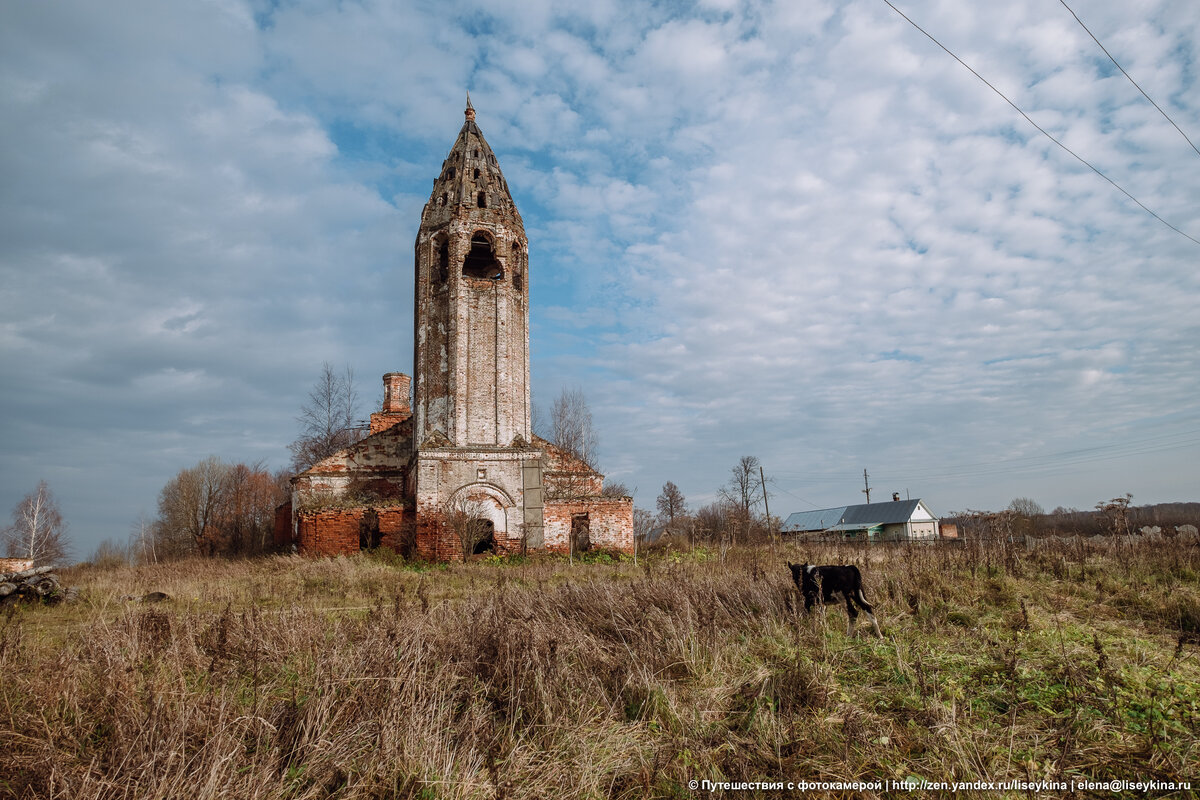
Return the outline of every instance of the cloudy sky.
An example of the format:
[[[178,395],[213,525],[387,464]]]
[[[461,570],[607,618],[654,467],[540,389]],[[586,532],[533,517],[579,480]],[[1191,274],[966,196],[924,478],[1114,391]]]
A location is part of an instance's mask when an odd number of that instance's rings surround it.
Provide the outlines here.
[[[5,2],[0,45],[0,513],[45,478],[58,496],[82,556],[106,537],[122,538],[172,474],[209,455],[284,467],[299,408],[324,362],[354,368],[366,405],[376,402],[383,372],[411,370],[412,248],[421,208],[460,127],[467,88],[529,233],[535,401],[546,407],[564,386],[584,389],[601,437],[601,466],[650,509],[664,481],[675,480],[694,505],[710,500],[740,455],[756,454],[773,477],[771,507],[776,514],[860,501],[864,467],[879,500],[894,490],[924,499],[936,513],[1005,506],[1015,495],[1080,508],[1131,491],[1136,503],[1200,499],[1200,246],[1169,229],[1050,141],[881,0],[651,2],[187,2]],[[1007,95],[1036,122],[1167,221],[1200,239],[1200,155],[1136,90],[1056,0],[902,0],[897,6]],[[1072,0],[1082,21],[1194,142],[1200,142],[1200,16],[1193,0]]]

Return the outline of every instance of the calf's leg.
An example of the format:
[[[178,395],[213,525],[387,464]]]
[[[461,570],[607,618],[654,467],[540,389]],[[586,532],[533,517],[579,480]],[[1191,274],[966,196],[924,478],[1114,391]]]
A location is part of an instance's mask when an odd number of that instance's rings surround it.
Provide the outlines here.
[[[876,636],[881,639],[883,638],[876,618],[873,612],[873,607],[866,599],[860,586],[855,593],[855,600],[867,615],[874,629]]]

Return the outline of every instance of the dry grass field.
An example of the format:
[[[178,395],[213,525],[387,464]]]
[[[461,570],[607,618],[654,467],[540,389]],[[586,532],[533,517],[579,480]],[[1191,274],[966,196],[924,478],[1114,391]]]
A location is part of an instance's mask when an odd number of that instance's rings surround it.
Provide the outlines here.
[[[33,798],[679,798],[719,796],[689,781],[972,781],[1106,779],[1200,781],[1200,549],[1161,543],[1075,546],[1029,554],[1006,546],[822,546],[657,552],[641,559],[572,564],[554,557],[427,567],[367,556],[332,560],[273,557],[247,561],[195,560],[154,566],[67,570],[63,579],[82,590],[78,603],[0,611],[0,798]],[[784,561],[859,564],[886,638],[846,637],[844,610],[804,617]],[[165,590],[173,599],[155,605],[121,603],[120,595]],[[750,789],[728,796],[796,796],[800,793]],[[923,796],[887,788],[843,796]],[[959,797],[1031,796],[968,789]]]

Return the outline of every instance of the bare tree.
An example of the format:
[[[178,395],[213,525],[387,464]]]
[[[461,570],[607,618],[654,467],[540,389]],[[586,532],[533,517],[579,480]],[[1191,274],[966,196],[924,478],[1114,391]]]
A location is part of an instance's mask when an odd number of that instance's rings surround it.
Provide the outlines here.
[[[99,544],[88,559],[88,562],[95,566],[106,568],[112,568],[129,565],[132,561],[133,553],[132,545],[110,537]]]
[[[1044,508],[1032,498],[1024,497],[1017,497],[1012,500],[1008,507],[1009,510],[1025,517],[1031,517],[1040,516],[1045,514]]]
[[[553,440],[553,431],[550,429],[546,415],[541,405],[531,398],[530,411],[531,427],[533,434],[548,440]]]
[[[645,509],[635,508],[633,511],[633,524],[635,544],[635,552],[638,545],[648,539],[654,529],[656,520],[654,515]]]
[[[301,436],[289,446],[293,456],[293,468],[298,472],[306,470],[319,461],[363,439],[361,429],[356,426],[359,400],[354,384],[353,370],[348,366],[342,374],[336,373],[330,363],[324,362],[321,373],[297,419],[301,426]]]
[[[182,470],[164,486],[159,495],[159,517],[150,525],[143,519],[136,522],[133,536],[138,540],[134,550],[143,562],[179,556],[198,551],[205,555],[258,553],[268,549],[272,543],[275,507],[287,497],[282,483],[260,463],[247,466],[241,463],[230,465],[213,456]]]
[[[249,466],[239,463],[229,468],[216,523],[223,548],[228,552],[242,554],[262,552],[268,549],[272,543],[275,508],[286,496],[271,473],[260,462]]]
[[[663,486],[662,491],[656,501],[658,511],[668,526],[674,522],[676,518],[687,513],[687,505],[685,496],[676,484],[668,480]]]
[[[743,521],[751,520],[753,510],[762,500],[762,482],[759,459],[754,456],[743,456],[731,470],[731,476],[727,484],[720,491],[721,496],[730,502],[737,510]]]
[[[711,503],[698,509],[694,516],[694,531],[702,537],[707,538],[718,538],[723,536],[731,529],[736,527],[736,521],[739,511],[727,500],[722,498],[715,502]]]
[[[9,557],[26,558],[33,560],[36,566],[47,566],[59,564],[67,558],[70,548],[67,536],[67,528],[55,499],[45,480],[41,480],[37,487],[18,502],[12,511],[13,524],[2,532]]]
[[[164,549],[176,555],[192,550],[211,555],[216,523],[224,502],[231,468],[215,456],[211,456],[194,467],[182,470],[162,488],[159,498],[159,531],[163,539],[160,543]]]
[[[593,468],[598,446],[598,438],[592,422],[592,416],[582,389],[564,389],[551,408],[550,421],[554,443]]]
[[[443,523],[459,542],[465,563],[489,537],[494,537],[494,528],[488,513],[488,504],[484,501],[462,495],[448,502],[442,510]]]
[[[154,520],[143,510],[138,515],[131,525],[129,541],[129,550],[132,558],[136,563],[145,564],[158,562],[158,555],[156,547],[156,540],[160,537],[157,529],[158,523]]]

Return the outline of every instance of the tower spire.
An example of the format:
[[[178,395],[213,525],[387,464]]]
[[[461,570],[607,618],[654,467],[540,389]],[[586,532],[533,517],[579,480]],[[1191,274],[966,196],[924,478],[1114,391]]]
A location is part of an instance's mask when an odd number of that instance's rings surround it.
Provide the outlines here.
[[[466,93],[466,107],[464,113],[467,120],[475,120],[475,111],[471,103],[469,92],[469,89]]]

